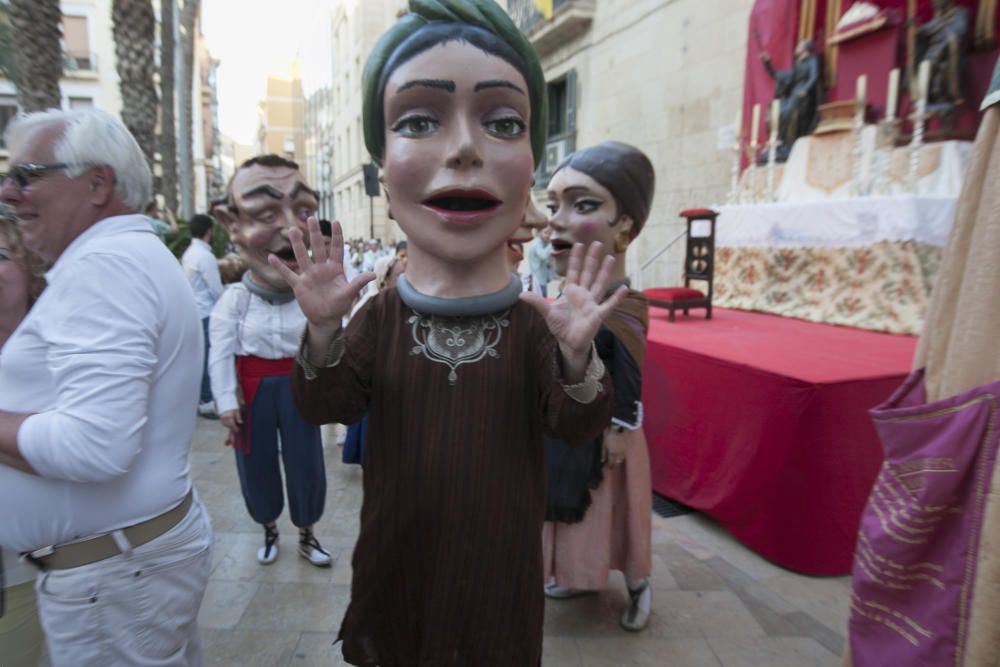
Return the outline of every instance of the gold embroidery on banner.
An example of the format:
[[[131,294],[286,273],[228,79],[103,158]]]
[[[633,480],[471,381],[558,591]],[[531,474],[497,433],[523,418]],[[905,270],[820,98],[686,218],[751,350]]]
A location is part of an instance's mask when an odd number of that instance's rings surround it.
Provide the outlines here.
[[[873,487],[873,492],[883,501],[891,515],[895,517],[899,516],[908,521],[913,521],[912,517],[906,512],[904,508],[899,508],[893,505],[891,501],[884,496],[882,485],[877,485]],[[933,532],[934,527],[919,528],[905,525],[898,521],[894,521],[900,527],[910,532],[917,533],[926,533]],[[939,515],[933,516],[921,518],[923,523],[936,523],[945,517]]]
[[[943,582],[935,576],[922,572],[906,572],[910,569],[888,560],[876,553],[867,541],[859,538],[857,553],[857,562],[873,580],[889,588],[900,590],[912,590],[914,583],[901,584],[894,581],[882,580],[876,577],[900,580],[905,582],[924,581],[941,590],[945,589]],[[894,572],[887,568],[903,569],[903,572]]]
[[[871,544],[867,537],[863,533],[859,533],[858,538],[858,542],[869,548],[879,561],[892,568],[903,570],[926,569],[939,573],[944,573],[944,568],[942,565],[928,562],[920,562],[903,565],[885,557],[875,553]]]
[[[920,646],[921,640],[903,628],[892,619],[886,616],[878,610],[874,611],[864,609],[861,605],[866,603],[855,596],[852,596],[851,607],[852,611],[865,618],[882,624],[896,632],[912,645],[916,647]]]
[[[412,325],[412,335],[415,345],[411,350],[410,355],[421,354],[432,362],[444,364],[449,367],[448,381],[453,387],[457,382],[457,368],[464,364],[475,363],[487,356],[497,358],[500,354],[495,350],[501,339],[505,328],[509,326],[509,310],[499,315],[489,315],[478,317],[448,317],[426,316],[416,313],[408,318],[407,322]]]
[[[882,528],[891,539],[908,544],[918,545],[927,543],[928,539],[912,539],[896,533],[889,525],[885,517],[881,508],[874,502],[870,505],[875,512],[880,522]]]
[[[899,611],[877,602],[873,600],[860,600],[861,603],[878,611],[889,614],[904,623],[919,634],[927,638],[933,637],[933,633],[929,630],[923,627],[907,615]]]
[[[917,472],[930,471],[934,471],[957,472],[953,458],[948,457],[927,457],[888,465],[890,468],[897,472],[898,476],[903,476]]]
[[[928,413],[898,417],[874,418],[875,422],[898,423],[930,419],[956,413],[968,407],[986,402],[990,404],[987,428],[982,439],[978,444],[978,454],[976,464],[975,506],[981,515],[985,500],[988,469],[986,465],[987,446],[995,438],[997,411],[997,398],[994,394],[986,393],[969,400],[959,405]],[[968,636],[968,609],[970,589],[974,581],[976,560],[973,556],[978,555],[979,535],[979,521],[973,519],[971,527],[959,604],[959,626],[956,640],[955,667],[962,667]]]

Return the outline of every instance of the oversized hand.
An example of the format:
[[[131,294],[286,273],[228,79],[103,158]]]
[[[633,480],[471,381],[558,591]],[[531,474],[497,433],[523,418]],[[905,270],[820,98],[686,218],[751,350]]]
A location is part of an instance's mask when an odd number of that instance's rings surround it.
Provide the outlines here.
[[[616,307],[628,290],[624,285],[605,301],[604,297],[615,258],[606,254],[603,245],[594,241],[584,257],[584,244],[575,244],[570,255],[563,292],[559,298],[551,302],[534,293],[526,292],[521,294],[521,298],[533,305],[543,316],[551,332],[558,342],[564,357],[586,357],[596,334],[604,318]]]
[[[271,254],[267,260],[284,278],[292,289],[303,313],[312,325],[322,328],[334,330],[340,326],[341,319],[350,309],[362,288],[375,277],[373,273],[363,273],[348,282],[343,267],[343,233],[339,222],[333,222],[331,239],[327,240],[322,234],[316,217],[310,217],[307,222],[312,256],[306,249],[302,232],[294,228],[288,233],[298,267],[298,273]]]

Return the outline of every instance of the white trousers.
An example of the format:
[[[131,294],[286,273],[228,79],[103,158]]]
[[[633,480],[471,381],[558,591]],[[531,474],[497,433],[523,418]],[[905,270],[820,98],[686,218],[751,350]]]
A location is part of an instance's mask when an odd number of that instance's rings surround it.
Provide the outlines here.
[[[39,612],[52,667],[108,667],[112,666],[199,667],[203,664],[197,621],[198,612],[208,580],[211,562],[212,532],[207,512],[196,496],[186,517],[171,530],[150,542],[103,561],[67,570],[56,570],[40,573],[35,583]]]

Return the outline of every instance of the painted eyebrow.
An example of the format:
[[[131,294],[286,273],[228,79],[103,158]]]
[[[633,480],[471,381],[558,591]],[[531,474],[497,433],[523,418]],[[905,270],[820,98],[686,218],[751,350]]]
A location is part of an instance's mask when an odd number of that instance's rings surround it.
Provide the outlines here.
[[[584,186],[572,186],[563,190],[563,194],[567,194],[579,192],[581,193],[590,195],[596,198],[600,198],[599,196]],[[558,199],[559,193],[555,191],[548,191],[547,193],[550,199]]]
[[[266,195],[274,199],[280,200],[284,198],[284,194],[277,189],[270,185],[262,185],[244,192],[242,196],[246,198],[262,195]]]
[[[404,83],[397,89],[396,94],[400,93],[408,89],[419,86],[440,89],[450,93],[454,93],[456,88],[455,82],[451,80],[433,79],[418,79]]]
[[[526,93],[519,87],[511,82],[504,80],[488,80],[486,81],[478,82],[474,87],[474,92],[478,92],[485,89],[496,88],[508,88],[518,92],[526,97]]]
[[[307,186],[302,182],[297,182],[290,193],[289,198],[293,200],[303,191],[314,197],[318,199],[318,194],[313,190]]]

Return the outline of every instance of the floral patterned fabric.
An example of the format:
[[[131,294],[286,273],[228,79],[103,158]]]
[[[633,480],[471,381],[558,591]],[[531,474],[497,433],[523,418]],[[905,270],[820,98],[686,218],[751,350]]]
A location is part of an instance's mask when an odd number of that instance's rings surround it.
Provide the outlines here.
[[[861,248],[717,248],[713,304],[721,307],[760,311],[817,322],[841,325],[896,334],[919,335],[941,257],[942,248],[914,241],[896,242],[885,241]]]

